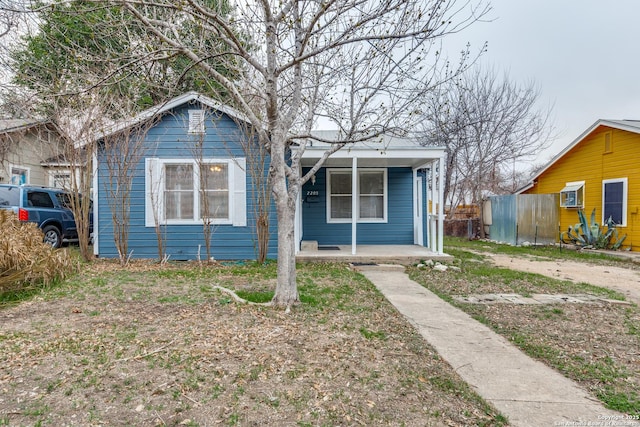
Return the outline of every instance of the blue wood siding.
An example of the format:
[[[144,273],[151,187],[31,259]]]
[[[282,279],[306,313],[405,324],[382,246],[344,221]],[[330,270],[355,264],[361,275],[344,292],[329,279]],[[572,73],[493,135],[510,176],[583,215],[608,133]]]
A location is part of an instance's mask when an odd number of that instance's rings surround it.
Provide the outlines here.
[[[196,137],[188,134],[188,110],[200,106],[184,106],[173,110],[171,114],[167,114],[147,133],[145,157],[193,159],[194,155],[193,146]],[[247,215],[247,226],[213,225],[211,250],[214,257],[219,260],[256,259],[254,227],[255,222],[254,205],[251,190],[254,184],[249,172],[246,177]],[[131,193],[130,214],[130,222],[128,246],[134,258],[158,258],[157,239],[154,227],[145,227],[145,162],[143,158],[137,165]],[[206,132],[204,139],[203,158],[218,158],[247,157],[242,148],[237,142],[239,131],[234,121],[224,114],[216,117],[214,123],[208,118],[206,124]],[[166,254],[170,255],[170,260],[192,260],[197,258],[199,250],[201,259],[206,259],[206,250],[202,224],[193,225],[170,225],[162,226],[165,239]],[[99,209],[98,215],[97,230],[99,234],[98,247],[99,257],[118,257],[114,242],[111,212],[105,189],[107,172],[103,157],[109,154],[99,149],[98,154],[98,185],[96,189]],[[275,209],[271,209],[270,233],[269,258],[275,258],[277,253],[277,239]]]
[[[357,223],[357,244],[413,244],[413,176],[411,168],[389,168],[387,173],[388,205],[388,221],[384,223]],[[317,241],[319,245],[344,245],[351,244],[351,223],[327,223],[327,194],[328,194],[326,169],[322,168],[317,172],[315,185],[309,181],[303,186],[302,195],[303,240],[312,240]],[[318,198],[311,197],[307,198],[307,193],[318,191]]]

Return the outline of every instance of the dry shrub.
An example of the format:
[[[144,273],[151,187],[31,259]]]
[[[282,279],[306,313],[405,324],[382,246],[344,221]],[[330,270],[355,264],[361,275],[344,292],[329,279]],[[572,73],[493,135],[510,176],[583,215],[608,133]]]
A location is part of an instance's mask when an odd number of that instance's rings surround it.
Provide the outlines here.
[[[26,223],[19,221],[16,214],[12,211],[0,209],[0,294],[27,288],[37,284],[48,284],[56,279],[63,278],[68,274],[77,270],[77,266],[66,250],[56,250],[43,242],[43,234],[35,223]]]

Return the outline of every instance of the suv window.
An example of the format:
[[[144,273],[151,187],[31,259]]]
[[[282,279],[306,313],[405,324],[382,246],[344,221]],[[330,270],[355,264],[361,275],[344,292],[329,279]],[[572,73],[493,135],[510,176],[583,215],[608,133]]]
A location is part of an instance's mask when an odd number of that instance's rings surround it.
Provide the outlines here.
[[[29,191],[27,198],[30,206],[37,207],[49,208],[53,208],[54,204],[48,192],[33,191]]]
[[[19,199],[20,191],[19,187],[0,187],[0,206],[20,206]]]
[[[55,195],[57,199],[59,204],[65,208],[70,209],[74,208],[73,207],[72,200],[70,195],[66,193],[57,192]]]
[[[75,198],[72,193],[62,192],[56,192],[55,195],[59,205],[69,210],[73,210],[74,206],[73,202]],[[80,209],[83,209],[84,201],[85,199],[79,194]],[[93,200],[89,199],[89,210],[92,210],[92,201]]]

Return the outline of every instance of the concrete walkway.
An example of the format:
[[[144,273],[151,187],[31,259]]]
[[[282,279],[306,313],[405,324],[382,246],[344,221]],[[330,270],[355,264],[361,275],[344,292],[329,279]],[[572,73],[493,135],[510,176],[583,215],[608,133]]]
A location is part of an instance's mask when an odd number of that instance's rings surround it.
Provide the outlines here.
[[[357,269],[370,280],[399,311],[416,327],[419,332],[475,391],[508,418],[512,426],[585,426],[589,425],[640,426],[640,422],[625,420],[623,414],[605,409],[602,404],[575,383],[543,364],[528,357],[505,339],[438,297],[417,283],[409,279],[402,266],[361,266]]]

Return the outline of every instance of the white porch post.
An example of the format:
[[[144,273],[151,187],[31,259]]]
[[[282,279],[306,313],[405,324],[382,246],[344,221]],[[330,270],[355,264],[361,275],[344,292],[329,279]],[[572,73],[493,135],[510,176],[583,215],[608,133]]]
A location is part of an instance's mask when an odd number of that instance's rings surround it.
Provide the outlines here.
[[[357,209],[358,203],[358,188],[357,186],[358,182],[357,161],[357,157],[355,155],[352,159],[352,238],[352,255],[356,255],[357,229],[357,222],[358,214]]]
[[[296,208],[294,216],[294,229],[295,251],[296,256],[300,252],[300,248],[302,231],[302,199],[301,195],[302,191],[302,187],[301,187],[297,197],[296,204]]]
[[[432,186],[431,175],[430,177],[432,167],[428,165],[428,171],[425,166],[425,196],[423,226],[426,232],[426,242],[425,247],[430,248],[432,236],[430,228],[430,220],[431,216],[430,207],[429,201],[432,196],[431,195],[430,187],[433,188]]]
[[[423,184],[421,179],[418,174],[418,168],[413,168],[412,172],[413,184],[413,210],[414,244],[424,246],[423,225],[423,221],[424,211],[423,207],[424,203],[423,194]]]
[[[430,211],[430,222],[429,226],[431,231],[430,234],[430,248],[433,252],[437,252],[437,245],[436,222],[435,223],[436,216],[437,200],[436,195],[440,190],[435,188],[437,187],[436,182],[435,161],[433,161],[431,167],[431,181],[432,187],[431,196],[430,200],[431,204],[429,211]]]
[[[444,158],[441,156],[439,159],[438,199],[438,220],[439,218],[438,227],[438,247],[437,254],[443,254],[444,220],[444,178]]]
[[[99,254],[99,235],[98,231],[99,227],[98,204],[99,203],[98,192],[99,188],[98,165],[97,145],[95,143],[94,146],[92,156],[92,193],[91,195],[93,199],[93,222],[94,226],[93,233],[93,254],[97,257]]]

